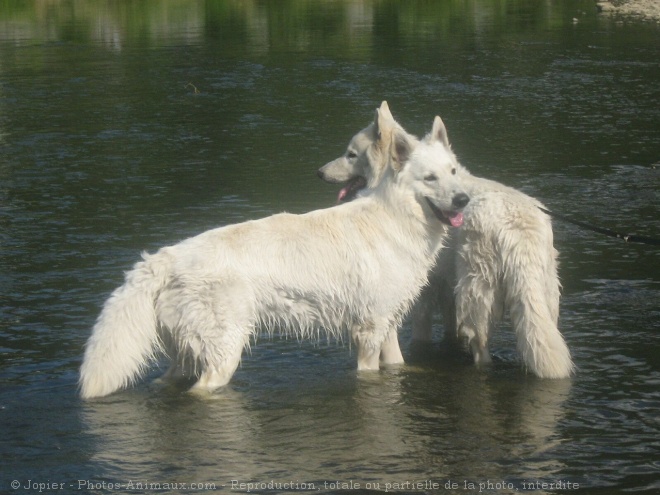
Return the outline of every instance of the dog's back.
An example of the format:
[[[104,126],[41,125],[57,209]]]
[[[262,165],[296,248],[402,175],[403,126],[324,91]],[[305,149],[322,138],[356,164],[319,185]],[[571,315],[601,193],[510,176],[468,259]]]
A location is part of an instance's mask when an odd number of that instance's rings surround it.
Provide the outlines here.
[[[388,166],[383,180],[377,187],[354,202],[301,215],[282,214],[209,231],[162,250],[127,273],[126,283],[107,301],[88,342],[81,371],[81,395],[86,398],[105,395],[132,382],[161,347],[166,347],[175,363],[166,376],[175,376],[177,368],[191,370],[200,377],[192,389],[209,392],[228,383],[240,362],[242,352],[256,329],[278,327],[304,338],[324,330],[335,336],[349,329],[358,345],[358,369],[378,369],[381,348],[398,326],[400,319],[418,294],[446,234],[448,223],[462,223],[462,209],[469,200],[456,178],[450,154],[439,143],[436,121],[430,138],[419,148],[424,157],[419,164],[413,148],[417,144],[397,135],[390,119],[379,119],[378,140],[373,144],[372,155]]]

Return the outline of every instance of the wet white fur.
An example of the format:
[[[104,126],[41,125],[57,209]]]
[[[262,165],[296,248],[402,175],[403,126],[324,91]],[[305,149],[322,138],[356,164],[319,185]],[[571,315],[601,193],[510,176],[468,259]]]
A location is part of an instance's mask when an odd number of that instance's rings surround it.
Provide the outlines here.
[[[82,398],[102,397],[133,383],[163,349],[172,358],[172,365],[166,377],[189,371],[199,377],[192,389],[209,392],[228,383],[239,364],[243,350],[257,331],[277,328],[303,338],[317,338],[323,332],[335,337],[348,333],[358,344],[358,369],[378,369],[382,344],[385,358],[393,363],[402,360],[392,329],[396,329],[423,285],[447,234],[447,227],[434,216],[425,199],[429,198],[440,209],[451,209],[452,198],[462,190],[445,146],[432,136],[420,144],[399,134],[388,114],[379,115],[377,136],[366,153],[386,170],[382,181],[365,196],[351,203],[301,215],[283,214],[211,230],[147,256],[127,274],[125,283],[108,298],[88,340],[80,373],[80,391]],[[441,180],[424,180],[431,172]],[[387,342],[394,338],[394,351],[389,350]]]
[[[541,378],[564,378],[570,376],[574,369],[569,350],[558,328],[560,289],[557,270],[557,252],[553,246],[553,234],[550,218],[540,210],[540,202],[514,189],[493,181],[476,177],[456,162],[461,183],[471,200],[464,211],[465,220],[463,227],[452,229],[448,249],[443,249],[431,274],[429,286],[424,289],[412,311],[413,339],[430,341],[432,313],[438,303],[444,315],[446,333],[468,339],[476,365],[491,363],[488,341],[495,324],[501,320],[505,309],[509,311],[517,342],[517,348],[527,369]],[[367,188],[383,174],[382,164],[370,160],[366,150],[374,140],[374,123],[351,138],[346,154],[328,163],[319,170],[319,176],[329,182],[344,182],[358,175],[367,178]],[[390,340],[390,346],[398,345],[395,340]],[[405,131],[397,124],[400,133]]]

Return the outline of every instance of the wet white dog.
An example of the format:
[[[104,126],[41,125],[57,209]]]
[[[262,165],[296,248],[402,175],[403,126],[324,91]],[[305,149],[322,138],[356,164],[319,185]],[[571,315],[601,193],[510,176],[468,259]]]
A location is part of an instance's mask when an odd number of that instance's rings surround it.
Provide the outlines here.
[[[497,182],[473,176],[453,158],[461,183],[471,200],[464,212],[465,221],[460,229],[452,229],[449,249],[442,250],[430,278],[431,282],[421,295],[412,312],[413,339],[425,341],[431,339],[431,318],[434,307],[439,303],[444,316],[446,334],[467,338],[476,364],[492,362],[487,344],[494,325],[503,319],[504,310],[508,309],[517,339],[517,348],[527,368],[541,378],[567,378],[574,369],[569,350],[558,328],[560,287],[550,218],[539,209],[543,205],[531,197]],[[367,151],[376,138],[376,124],[372,123],[352,138],[345,154],[323,166],[318,173],[321,178],[332,183],[347,183],[338,196],[340,201],[351,200],[360,190],[374,188],[386,171],[380,163],[371,159]],[[442,130],[444,148],[449,149],[446,131]],[[397,341],[391,341],[389,350],[392,354]],[[415,141],[414,136],[408,135],[408,141]],[[397,123],[398,132],[405,132]]]
[[[458,179],[454,157],[447,147],[444,127],[438,117],[425,141],[412,140],[396,126],[389,113],[377,111],[372,142],[363,151],[382,172],[381,180],[359,199],[346,204],[301,215],[282,214],[212,230],[146,256],[128,273],[124,285],[115,290],[106,302],[89,338],[80,372],[81,397],[86,398],[104,396],[131,384],[162,349],[173,359],[167,377],[190,373],[198,378],[192,390],[211,391],[228,383],[240,362],[242,352],[256,331],[278,328],[304,339],[324,332],[337,337],[348,331],[358,346],[358,369],[378,369],[381,347],[386,362],[402,362],[394,331],[427,280],[427,275],[447,235],[449,225],[462,223],[462,210],[469,201]]]

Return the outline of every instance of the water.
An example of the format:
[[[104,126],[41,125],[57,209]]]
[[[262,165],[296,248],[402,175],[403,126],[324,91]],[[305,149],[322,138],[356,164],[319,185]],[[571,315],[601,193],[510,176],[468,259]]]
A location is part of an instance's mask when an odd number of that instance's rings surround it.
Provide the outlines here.
[[[182,386],[159,389],[150,384],[156,369],[135,388],[86,404],[76,397],[76,381],[83,346],[103,301],[144,250],[153,250],[213,227],[282,211],[301,212],[333,204],[337,189],[316,179],[315,169],[342,152],[351,135],[368,123],[381,99],[387,99],[396,117],[413,133],[426,133],[436,113],[443,116],[457,155],[475,173],[520,188],[566,216],[627,232],[659,237],[660,89],[660,29],[656,23],[598,16],[591,1],[304,2],[4,2],[0,14],[0,419],[2,426],[0,491],[53,492],[53,485],[82,493],[207,493],[213,488],[227,491],[357,493],[364,488],[403,493],[461,492],[482,493],[553,493],[550,482],[585,493],[652,492],[660,488],[660,252],[656,247],[624,243],[559,222],[554,223],[563,287],[561,327],[580,370],[572,380],[542,381],[522,372],[508,325],[501,327],[493,344],[495,363],[490,370],[476,371],[467,356],[450,354],[440,345],[441,321],[433,347],[412,349],[408,324],[400,332],[406,367],[358,376],[349,344],[260,338],[228,387],[209,401],[189,397]]]

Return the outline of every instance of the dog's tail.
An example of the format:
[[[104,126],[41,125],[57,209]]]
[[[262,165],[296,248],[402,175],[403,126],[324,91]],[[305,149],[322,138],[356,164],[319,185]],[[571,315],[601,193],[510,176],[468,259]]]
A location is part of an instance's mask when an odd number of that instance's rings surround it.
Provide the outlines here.
[[[503,251],[508,255],[503,261],[506,292],[506,302],[517,339],[517,347],[527,368],[541,378],[566,378],[572,374],[574,367],[569,350],[564,339],[557,326],[558,320],[560,285],[557,274],[556,252],[552,244],[552,230],[547,217],[542,220],[547,229],[521,229],[514,238],[509,238],[509,247]]]
[[[155,308],[155,301],[159,292],[167,283],[171,275],[171,258],[164,249],[153,255],[143,254],[144,261],[138,262],[131,271],[126,274],[125,283],[114,291],[104,305],[86,345],[83,361],[80,371],[80,394],[83,399],[105,396],[132,383],[156,355],[161,346],[158,334],[158,320]]]

